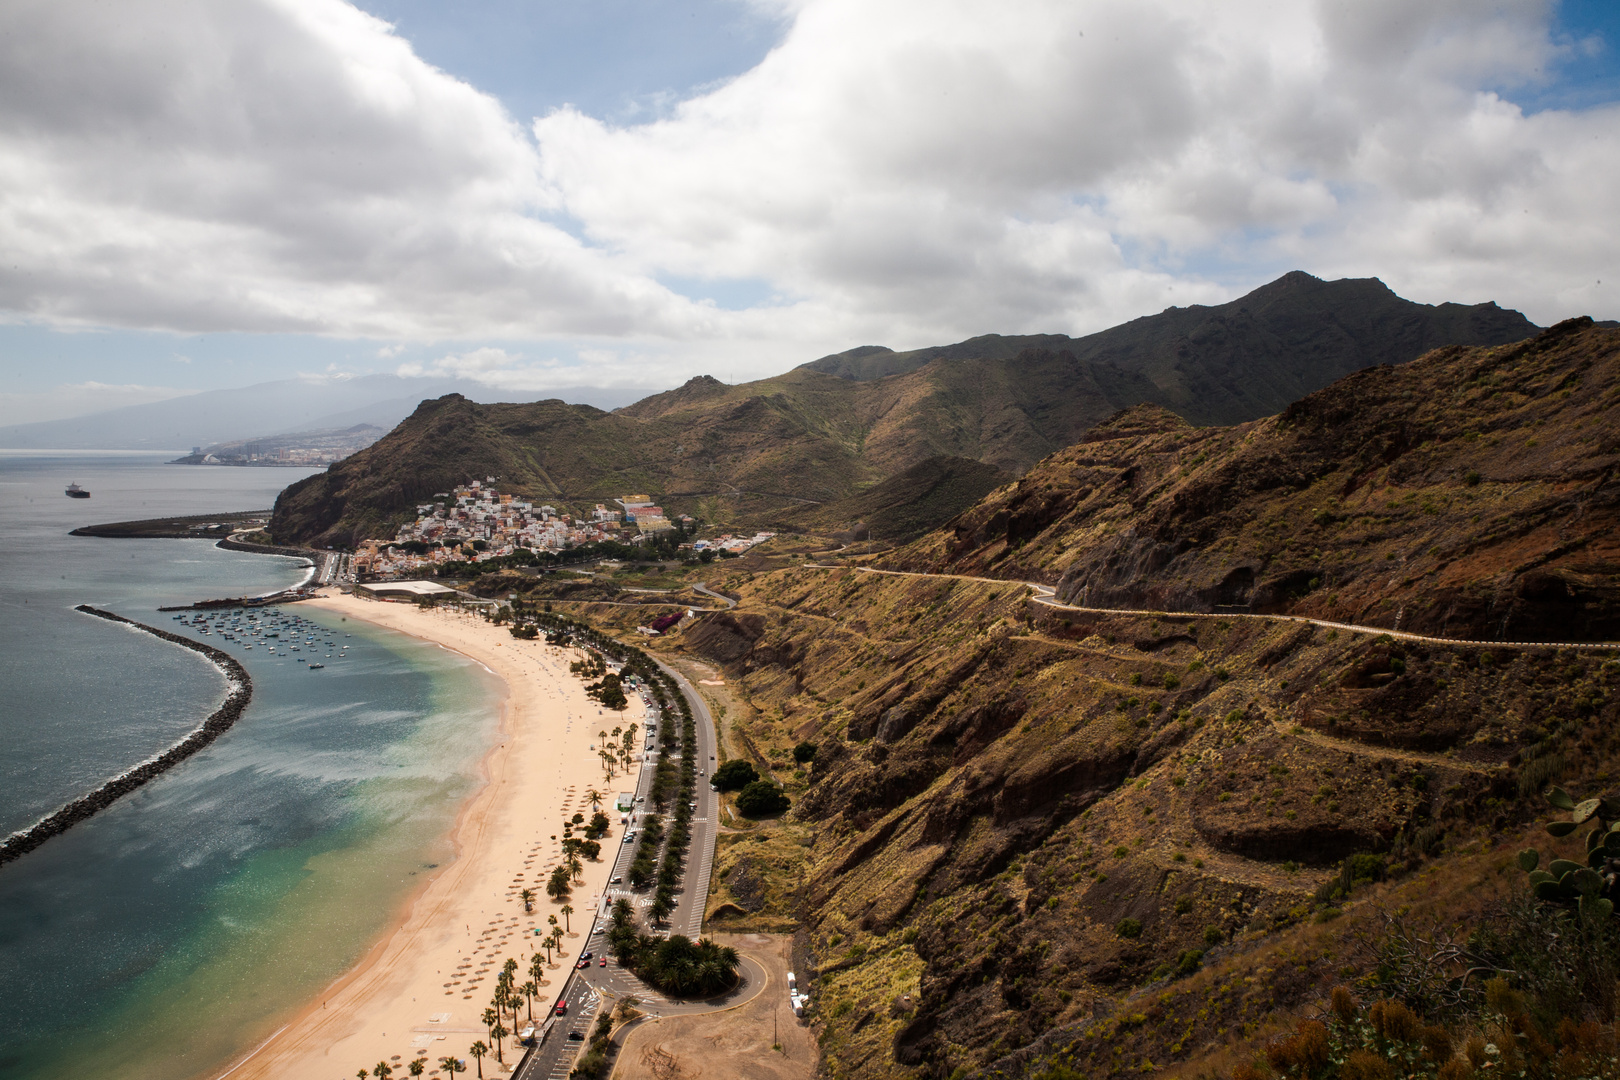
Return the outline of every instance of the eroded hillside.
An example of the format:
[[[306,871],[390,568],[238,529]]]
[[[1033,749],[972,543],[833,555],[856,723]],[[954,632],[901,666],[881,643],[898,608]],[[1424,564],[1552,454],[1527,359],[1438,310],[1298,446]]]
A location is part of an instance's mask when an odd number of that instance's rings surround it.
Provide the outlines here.
[[[1287,1015],[1347,965],[1346,943],[1310,920],[1333,905],[1315,900],[1350,855],[1374,853],[1394,877],[1495,872],[1454,862],[1453,851],[1528,820],[1525,798],[1551,779],[1581,780],[1610,762],[1619,664],[1575,652],[1416,645],[1285,621],[1063,613],[1030,604],[1018,585],[802,567],[731,576],[739,608],[705,616],[685,632],[683,648],[724,666],[735,701],[733,745],[784,780],[796,802],[790,824],[810,846],[802,866],[751,862],[741,897],[720,889],[715,903],[747,903],[775,887],[805,926],[828,1070],[832,1076],[944,1076],[1061,1048],[1098,1077],[1197,1061]],[[1217,1008],[1185,996],[1215,976],[1180,977],[1206,967],[1242,988]],[[1307,974],[1251,984],[1309,929],[1317,942],[1286,965]],[[1123,1038],[1119,1022],[1146,989],[1171,1001]],[[785,751],[804,739],[818,744],[813,769],[796,779]]]
[[[1023,578],[1054,584],[1061,599],[1085,606],[1205,611],[1287,612],[1450,637],[1492,640],[1599,639],[1620,637],[1620,423],[1620,332],[1572,319],[1522,344],[1486,349],[1444,348],[1400,368],[1368,369],[1306,397],[1277,416],[1227,428],[1195,428],[1161,409],[1132,409],[1110,420],[939,532],[889,560],[896,567]]]

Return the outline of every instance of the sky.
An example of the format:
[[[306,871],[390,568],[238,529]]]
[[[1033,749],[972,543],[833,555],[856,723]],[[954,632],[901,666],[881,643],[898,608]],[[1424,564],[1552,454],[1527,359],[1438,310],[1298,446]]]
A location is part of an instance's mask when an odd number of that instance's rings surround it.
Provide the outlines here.
[[[1295,268],[1326,278],[1376,276],[1414,301],[1501,302],[1544,324],[1573,315],[1620,316],[1620,59],[1620,4],[1590,0],[956,0],[487,0],[7,0],[0,20],[0,426],[285,377],[390,373],[470,378],[503,399],[567,395],[568,386],[668,387],[702,372],[741,382],[862,343],[916,348],[985,333],[1087,333],[1174,305],[1223,302]]]

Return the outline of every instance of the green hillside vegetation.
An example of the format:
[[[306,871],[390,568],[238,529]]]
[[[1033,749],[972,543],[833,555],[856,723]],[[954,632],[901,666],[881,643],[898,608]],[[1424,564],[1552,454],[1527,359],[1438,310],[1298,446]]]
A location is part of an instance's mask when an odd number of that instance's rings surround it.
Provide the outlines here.
[[[612,413],[556,401],[480,406],[456,395],[429,402],[374,446],[290,487],[278,501],[269,531],[278,541],[343,546],[367,537],[386,537],[433,493],[493,474],[505,489],[548,501],[585,506],[626,492],[648,492],[670,509],[695,511],[704,500],[720,500],[724,513],[739,522],[765,523],[791,509],[849,498],[935,456],[966,458],[1017,475],[1123,407],[1148,401],[1199,423],[1234,423],[1276,413],[1298,397],[1368,364],[1404,363],[1437,344],[1497,344],[1523,339],[1536,329],[1520,315],[1489,304],[1425,306],[1400,299],[1375,279],[1326,282],[1295,272],[1227,305],[1169,310],[1087,338],[987,336],[940,348],[815,362],[772,378],[731,387],[705,376]]]
[[[993,490],[1016,479],[1013,474],[991,465],[957,457],[943,456],[926,459],[856,495],[812,507],[787,511],[778,520],[783,526],[837,534],[849,533],[853,539],[874,539],[901,542],[912,541],[973,507]]]

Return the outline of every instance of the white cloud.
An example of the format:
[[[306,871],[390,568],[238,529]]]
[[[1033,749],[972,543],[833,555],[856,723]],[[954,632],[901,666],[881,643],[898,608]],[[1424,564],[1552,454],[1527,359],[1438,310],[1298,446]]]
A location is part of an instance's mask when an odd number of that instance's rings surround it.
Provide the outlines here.
[[[578,387],[609,388],[641,388],[660,386],[683,378],[678,360],[656,350],[627,350],[603,348],[578,348],[571,357],[530,358],[521,352],[515,353],[496,347],[482,347],[465,352],[447,354],[430,361],[409,361],[399,365],[394,373],[403,377],[437,377],[469,380],[497,390],[530,393],[558,392]]]
[[[616,126],[565,108],[523,130],[490,98],[422,62],[386,25],[336,0],[123,0],[114,19],[85,0],[14,0],[0,10],[0,306],[19,319],[188,330],[290,330],[384,338],[379,359],[398,359],[404,342],[460,341],[437,360],[408,362],[400,372],[456,375],[511,389],[651,380],[708,368],[743,376],[863,341],[912,346],[988,331],[1088,331],[1174,303],[1216,302],[1295,266],[1325,276],[1376,275],[1418,300],[1499,300],[1545,322],[1578,311],[1615,314],[1597,286],[1620,243],[1620,108],[1528,115],[1490,89],[1535,86],[1564,54],[1591,46],[1552,39],[1550,0],[1356,0],[752,0],[793,20],[782,42],[754,69],[642,123]],[[779,299],[736,313],[673,292],[658,280],[764,281]],[[486,346],[479,341],[561,341],[597,344],[584,366]]]

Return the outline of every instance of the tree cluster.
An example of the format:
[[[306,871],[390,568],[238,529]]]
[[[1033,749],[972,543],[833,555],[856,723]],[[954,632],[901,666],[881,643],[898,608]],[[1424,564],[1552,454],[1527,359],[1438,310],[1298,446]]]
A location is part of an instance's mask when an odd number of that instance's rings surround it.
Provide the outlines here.
[[[638,933],[634,926],[631,906],[626,899],[615,901],[608,939],[619,962],[662,992],[684,997],[708,997],[731,989],[737,983],[740,958],[734,949],[717,945],[707,939],[694,942],[683,935],[675,934],[666,939]]]

